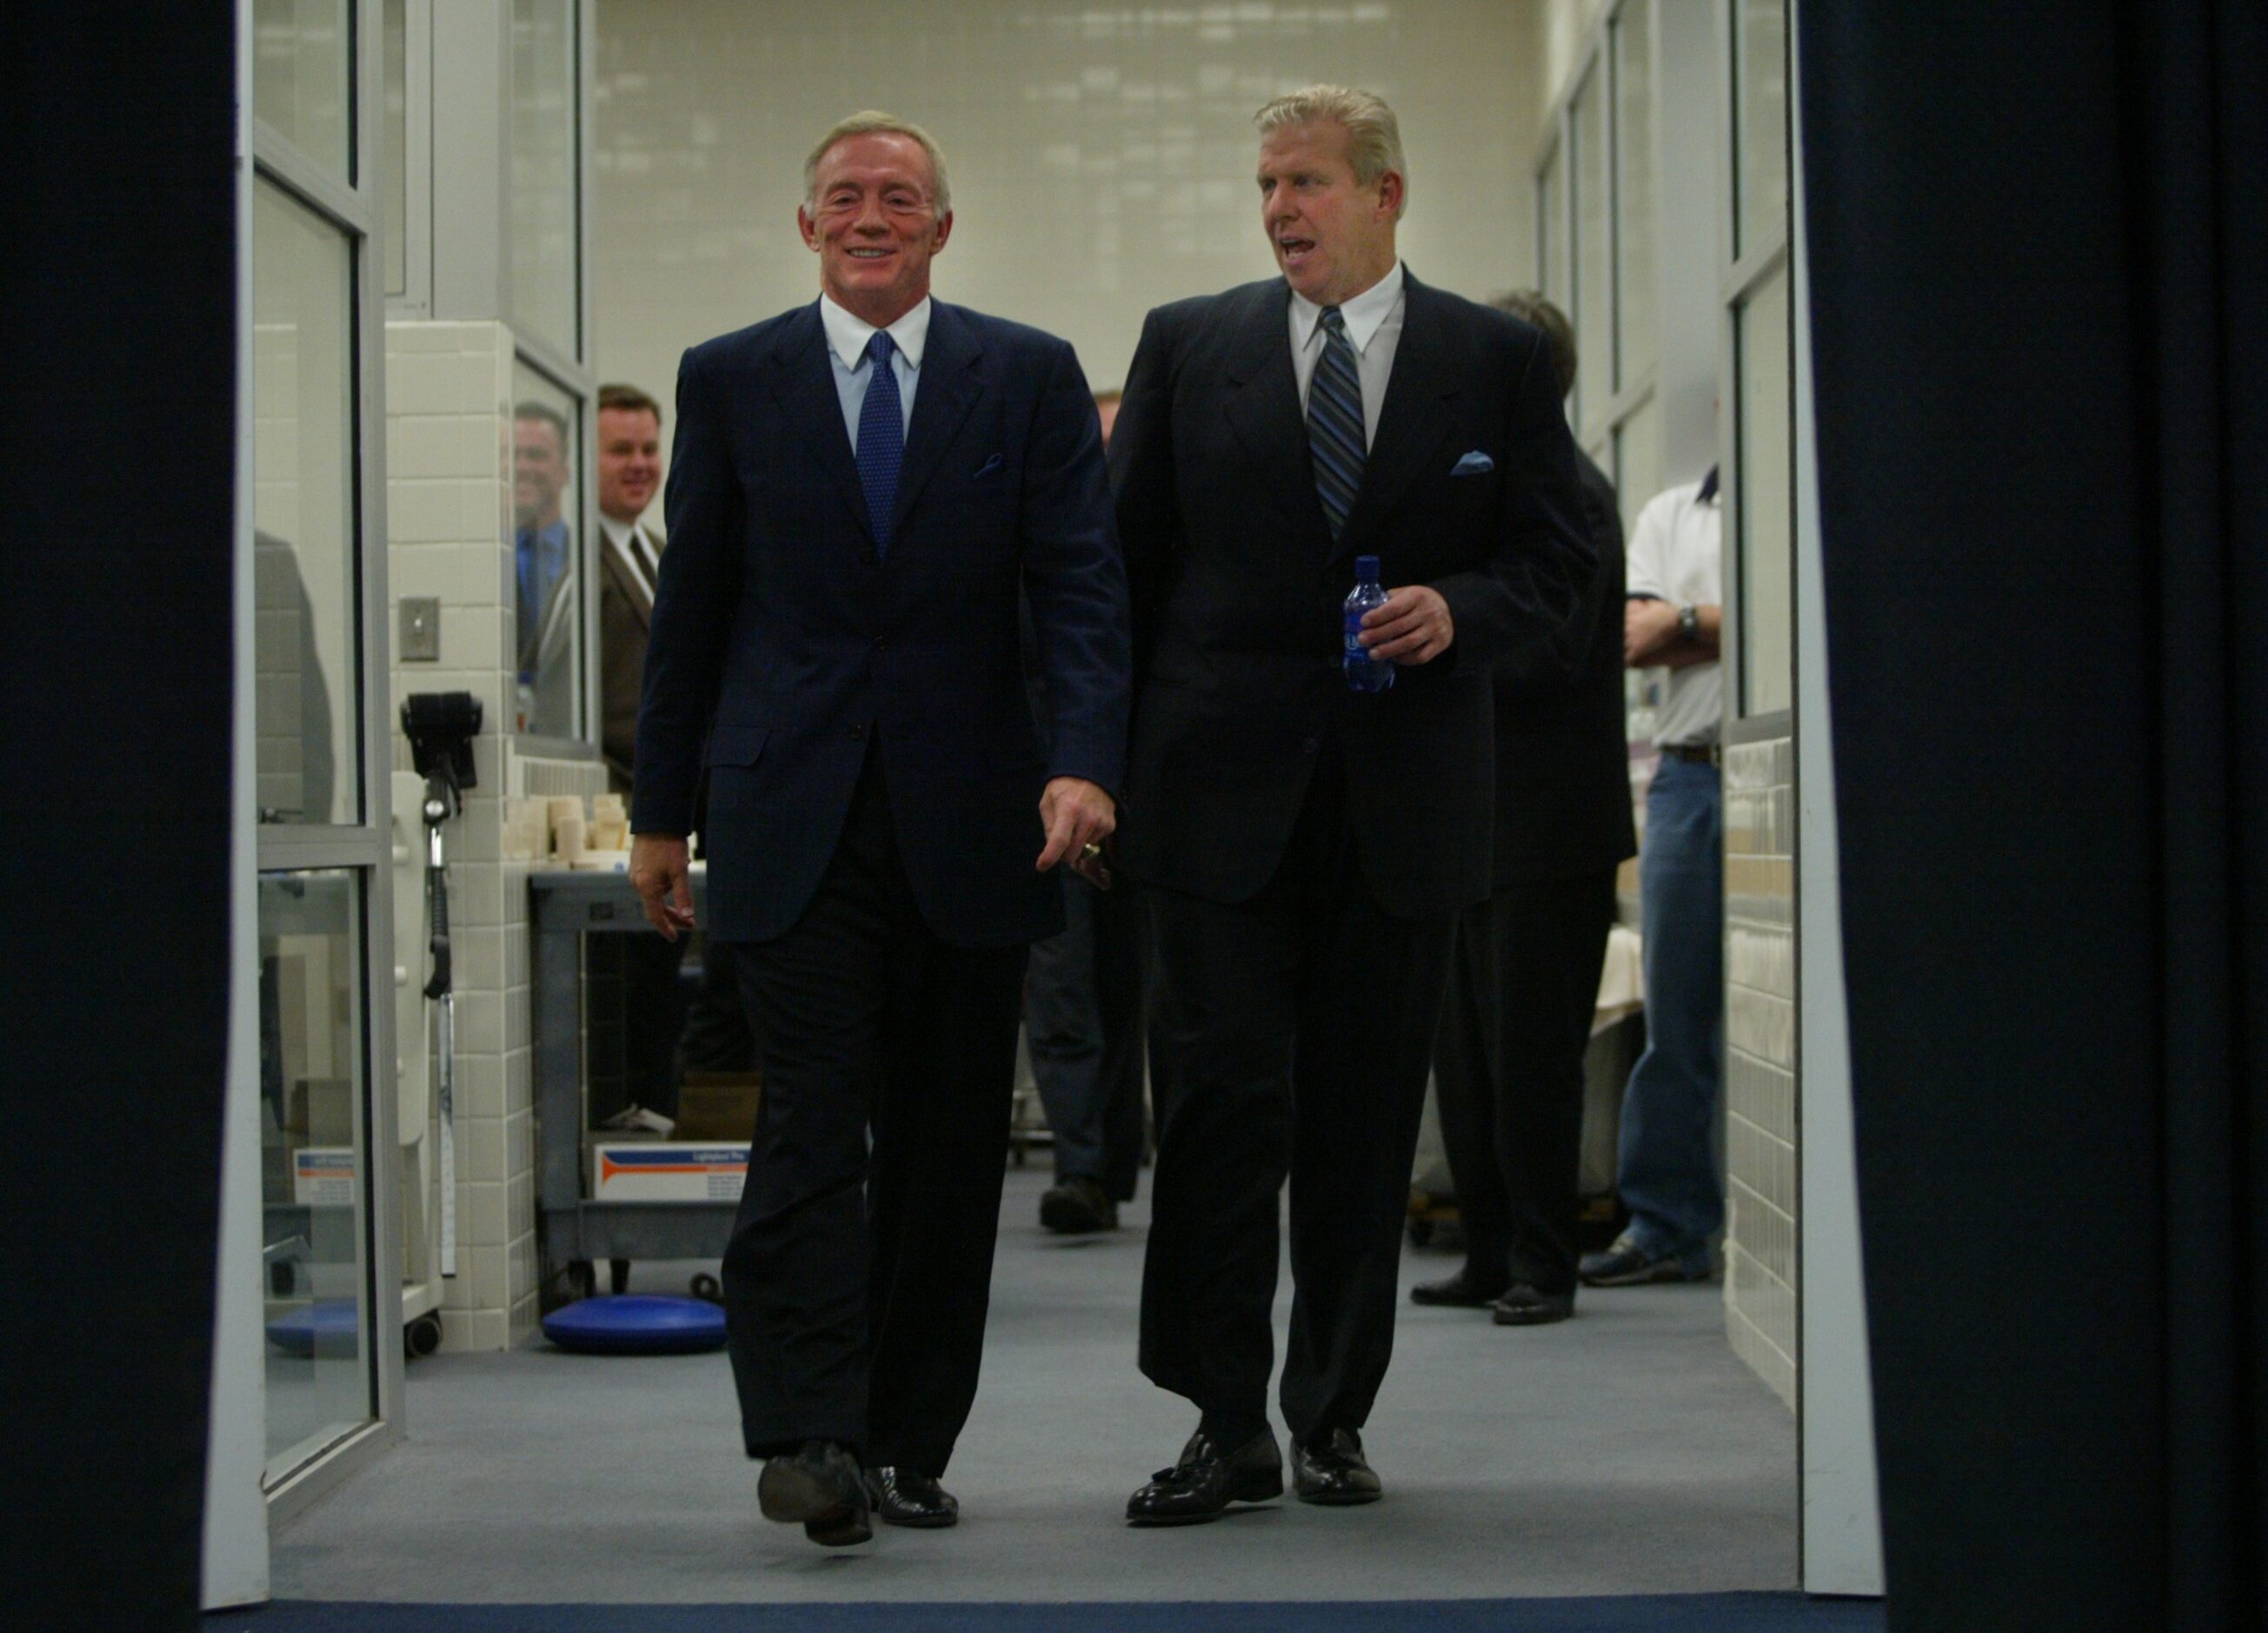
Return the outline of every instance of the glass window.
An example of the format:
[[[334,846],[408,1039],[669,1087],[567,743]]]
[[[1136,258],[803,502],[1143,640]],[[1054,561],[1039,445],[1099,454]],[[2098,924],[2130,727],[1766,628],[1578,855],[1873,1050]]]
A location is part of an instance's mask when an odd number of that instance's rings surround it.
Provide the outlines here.
[[[1785,233],[1787,202],[1785,0],[1736,0],[1734,10],[1736,258],[1776,243]]]
[[[1565,147],[1556,146],[1542,170],[1539,181],[1538,218],[1539,284],[1544,295],[1565,312],[1571,305],[1572,276],[1569,264],[1563,213],[1565,190]]]
[[[577,400],[523,364],[516,366],[512,447],[519,729],[556,738],[578,735],[581,688],[581,536],[579,431]]]
[[[1621,174],[1616,188],[1616,301],[1617,326],[1616,388],[1625,389],[1643,380],[1656,363],[1659,294],[1656,270],[1656,161],[1653,124],[1653,94],[1652,7],[1645,0],[1623,5],[1613,24],[1617,128],[1614,144]]]
[[[575,0],[513,0],[511,112],[511,211],[509,250],[513,321],[522,331],[537,336],[569,357],[579,357],[579,320],[577,88],[578,84]]]
[[[255,115],[308,157],[351,182],[350,9],[347,0],[254,0],[254,100]]]
[[[365,1084],[360,913],[354,872],[262,874],[258,890],[264,1304],[268,1470],[271,1479],[285,1474],[373,1415],[363,1223],[366,1190],[362,1110]]]
[[[1614,473],[1626,542],[1640,508],[1660,490],[1660,418],[1659,398],[1650,395],[1646,402],[1624,418],[1617,431]]]
[[[407,0],[384,0],[382,17],[386,163],[384,212],[387,294],[396,297],[407,292],[408,156],[407,151]]]
[[[1792,567],[1788,277],[1784,264],[1756,285],[1737,314],[1740,588],[1739,624],[1743,695],[1741,713],[1756,716],[1787,708],[1792,699]]]
[[[1576,395],[1576,424],[1587,426],[1611,396],[1614,377],[1611,243],[1610,239],[1610,152],[1603,70],[1595,63],[1580,82],[1572,106],[1575,172],[1576,340],[1580,368]]]
[[[357,614],[358,606],[353,442],[355,425],[350,240],[263,179],[255,187],[254,212],[254,637],[257,800],[262,822],[354,824],[360,814]]]

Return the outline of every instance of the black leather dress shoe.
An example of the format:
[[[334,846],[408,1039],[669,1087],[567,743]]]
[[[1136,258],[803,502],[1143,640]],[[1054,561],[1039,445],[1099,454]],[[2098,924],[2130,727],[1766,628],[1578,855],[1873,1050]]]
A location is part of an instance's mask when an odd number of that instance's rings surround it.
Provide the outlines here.
[[[1160,1472],[1129,1498],[1127,1520],[1137,1526],[1159,1526],[1202,1523],[1218,1518],[1231,1503],[1263,1503],[1281,1496],[1283,1490],[1282,1459],[1273,1430],[1264,1430],[1233,1449],[1225,1447],[1202,1429],[1186,1445],[1175,1467]]]
[[[1382,1494],[1382,1483],[1366,1460],[1359,1436],[1351,1430],[1336,1428],[1310,1444],[1294,1441],[1292,1453],[1296,1495],[1300,1501],[1324,1505],[1352,1505],[1377,1501]]]
[[[1108,1198],[1099,1182],[1090,1178],[1076,1175],[1049,1189],[1040,1201],[1040,1217],[1043,1227],[1055,1233],[1070,1235],[1090,1234],[1118,1229],[1117,1206]]]
[[[846,1449],[835,1442],[814,1440],[806,1443],[797,1452],[773,1457],[767,1461],[759,1481],[759,1506],[765,1518],[783,1523],[802,1523],[810,1540],[823,1546],[847,1546],[865,1542],[873,1537],[868,1496],[858,1463]]]
[[[1495,1325],[1519,1326],[1550,1324],[1568,1319],[1574,1311],[1572,1292],[1554,1294],[1543,1292],[1528,1282],[1514,1282],[1490,1305]]]
[[[887,1524],[916,1528],[945,1528],[957,1524],[958,1500],[943,1489],[938,1480],[907,1467],[879,1465],[865,1471],[866,1491],[874,1512]]]
[[[1502,1282],[1491,1286],[1474,1281],[1467,1269],[1462,1268],[1452,1275],[1439,1281],[1412,1285],[1410,1296],[1413,1303],[1420,1305],[1476,1308],[1485,1308],[1504,1290]]]

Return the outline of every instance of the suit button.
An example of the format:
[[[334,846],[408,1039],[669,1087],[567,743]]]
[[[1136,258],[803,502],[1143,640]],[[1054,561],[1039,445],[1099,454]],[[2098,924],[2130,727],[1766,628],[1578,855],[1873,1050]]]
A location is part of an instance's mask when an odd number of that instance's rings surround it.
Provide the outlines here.
[[[1319,751],[1320,745],[1319,739],[1311,736],[1303,740],[1301,746],[1303,754],[1314,755]]]
[[[874,642],[874,647],[877,651],[887,651],[888,647],[888,643],[886,639],[877,637]]]
[[[858,739],[863,737],[865,728],[861,725],[854,725],[848,728],[849,735],[852,739]]]

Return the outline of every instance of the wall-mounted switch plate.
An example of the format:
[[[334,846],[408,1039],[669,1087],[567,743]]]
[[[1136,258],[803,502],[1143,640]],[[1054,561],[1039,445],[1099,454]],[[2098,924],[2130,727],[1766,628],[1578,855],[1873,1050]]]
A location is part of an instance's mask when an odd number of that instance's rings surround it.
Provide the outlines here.
[[[439,602],[438,597],[401,597],[399,602],[399,633],[396,654],[399,661],[436,662],[440,659]]]

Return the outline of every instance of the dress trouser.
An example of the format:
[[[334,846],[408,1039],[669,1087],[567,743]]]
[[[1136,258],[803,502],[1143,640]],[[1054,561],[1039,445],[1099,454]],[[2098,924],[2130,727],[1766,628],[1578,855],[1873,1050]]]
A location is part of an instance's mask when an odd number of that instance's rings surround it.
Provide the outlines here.
[[[1123,878],[1104,892],[1067,868],[1062,871],[1066,929],[1033,947],[1027,980],[1025,1018],[1033,1074],[1048,1117],[1057,1182],[1080,1177],[1096,1181],[1114,1202],[1131,1200],[1136,1191],[1145,1135],[1144,1100],[1146,922],[1134,886]]]
[[[1290,1259],[1296,1289],[1279,1398],[1287,1428],[1302,1442],[1365,1423],[1390,1358],[1410,1171],[1454,927],[1454,914],[1402,919],[1383,912],[1366,890],[1337,780],[1317,776],[1276,875],[1253,899],[1232,905],[1151,890],[1174,1089],[1163,1099],[1141,1310],[1140,1363],[1145,1376],[1216,1416],[1263,1420],[1273,1356],[1271,1312],[1278,1259],[1278,1196],[1289,1172]]]
[[[1585,1090],[1584,1066],[1607,938],[1616,909],[1616,869],[1611,867],[1567,876],[1517,882],[1463,913],[1434,1062],[1442,1134],[1467,1244],[1466,1280],[1486,1291],[1524,1282],[1542,1293],[1572,1296],[1577,1287],[1578,1175]]]
[[[905,878],[878,755],[870,753],[836,851],[813,902],[789,932],[736,949],[745,1002],[764,1046],[765,1094],[745,1190],[722,1267],[729,1346],[749,1456],[770,1457],[816,1437],[846,1443],[867,1460],[942,1475],[976,1395],[1008,1136],[1019,1002],[1027,949],[952,946],[924,926]]]
[[[699,984],[689,1005],[678,1046],[677,1061],[681,1071],[747,1072],[762,1065],[759,1045],[748,1023],[740,993],[737,958],[733,943],[703,940]]]

